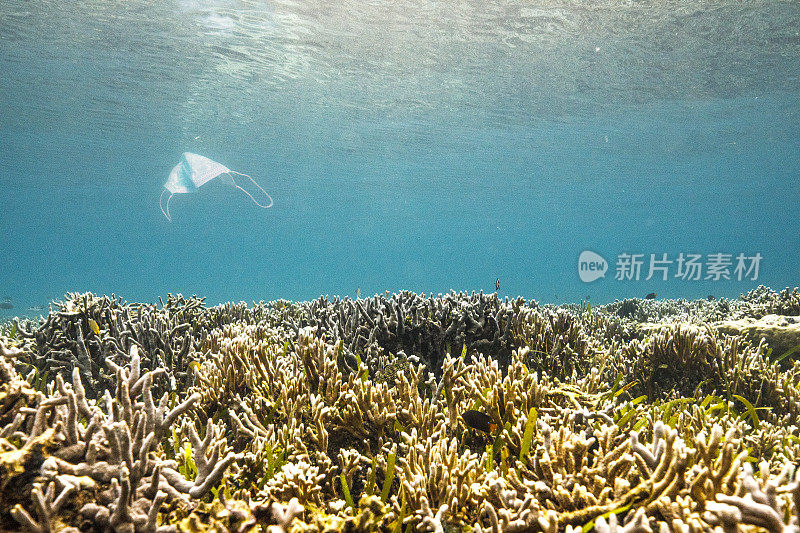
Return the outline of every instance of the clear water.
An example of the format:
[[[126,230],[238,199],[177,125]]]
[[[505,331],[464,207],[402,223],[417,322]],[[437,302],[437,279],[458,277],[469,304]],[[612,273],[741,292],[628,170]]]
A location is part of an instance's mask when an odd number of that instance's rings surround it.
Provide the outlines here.
[[[404,289],[435,294],[453,289],[494,291],[497,277],[501,293],[555,303],[590,297],[595,303],[655,292],[661,297],[735,296],[758,285],[795,286],[800,278],[800,6],[797,2],[439,1],[36,1],[0,0],[0,295],[12,296],[16,314],[70,291],[114,292],[131,301],[152,301],[168,292],[205,295],[210,301],[314,298],[322,294],[363,295]],[[260,210],[237,190],[213,183],[172,200],[172,224],[159,211],[158,198],[169,172],[185,150],[202,154],[255,177],[276,201],[272,209]],[[645,280],[650,254],[675,260],[679,253],[763,255],[758,279],[686,280],[674,277]],[[578,277],[578,255],[593,249],[609,262],[606,277],[587,284]],[[613,279],[620,253],[645,254],[640,280]]]

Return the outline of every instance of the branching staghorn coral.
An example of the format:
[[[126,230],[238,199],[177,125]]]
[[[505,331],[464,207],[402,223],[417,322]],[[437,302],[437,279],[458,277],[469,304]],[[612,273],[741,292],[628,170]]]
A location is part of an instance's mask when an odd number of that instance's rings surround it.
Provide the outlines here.
[[[472,484],[483,476],[485,462],[480,461],[480,456],[467,450],[459,453],[457,439],[444,437],[444,424],[439,431],[423,440],[419,439],[415,429],[403,434],[404,443],[401,448],[405,452],[398,462],[398,479],[405,495],[407,504],[413,509],[421,508],[424,496],[426,504],[438,508],[447,504],[453,514],[459,513],[462,507],[469,507],[475,504],[472,492]]]
[[[742,295],[741,300],[749,304],[749,311],[747,315],[756,318],[760,318],[767,314],[773,314],[795,316],[800,315],[800,293],[796,286],[794,289],[786,288],[779,293],[765,286],[759,286],[758,288],[750,291],[745,295]]]
[[[715,501],[707,503],[705,518],[711,525],[720,525],[726,533],[737,531],[739,526],[743,524],[757,526],[773,533],[797,533],[800,529],[800,483],[796,480],[779,488],[779,484],[788,482],[795,469],[794,465],[787,465],[776,480],[769,479],[769,468],[762,462],[760,469],[760,479],[756,479],[753,474],[753,467],[748,462],[743,469],[736,495],[718,495]],[[778,492],[790,495],[794,510],[793,514],[788,514],[778,498]]]
[[[267,398],[278,397],[281,388],[292,385],[286,379],[293,369],[282,369],[283,365],[288,362],[283,351],[284,342],[278,339],[279,332],[264,324],[227,324],[222,327],[211,331],[204,339],[200,349],[210,354],[202,363],[203,371],[199,373],[199,389],[202,393],[202,404],[227,406],[237,398],[253,394]]]
[[[630,408],[602,389],[600,375],[592,373],[572,384],[551,383],[546,373],[541,379],[523,363],[529,353],[527,348],[513,352],[505,377],[495,361],[476,356],[469,361],[445,355],[439,380],[422,382],[422,366],[411,366],[411,381],[405,372],[397,374],[394,388],[382,389],[374,401],[396,409],[397,433],[384,429],[382,435],[387,438],[402,438],[396,461],[398,492],[390,496],[391,510],[384,516],[384,523],[400,522],[422,528],[436,528],[436,518],[464,523],[479,521],[481,528],[532,528],[553,531],[585,524],[613,512],[635,516],[640,531],[645,517],[704,522],[700,508],[682,510],[691,498],[690,487],[701,487],[705,500],[726,489],[723,485],[704,486],[704,482],[736,470],[746,452],[740,441],[729,437],[727,447],[736,451],[737,462],[707,451],[711,466],[690,468],[695,452],[657,420],[646,420],[645,427],[633,431],[628,421],[637,419],[616,414],[615,410]],[[282,367],[296,370],[287,379],[303,384],[295,389],[295,399],[282,398],[276,403],[302,407],[311,417],[297,416],[301,407],[291,408],[295,415],[285,427],[304,438],[282,441],[294,451],[296,468],[287,464],[267,484],[270,497],[295,498],[322,509],[324,496],[341,500],[341,485],[318,463],[325,455],[325,445],[319,447],[319,436],[343,430],[330,414],[334,410],[341,416],[339,399],[352,409],[363,402],[364,391],[375,390],[369,372],[342,373],[339,369],[340,348],[323,342],[312,329],[300,330],[296,348],[272,357],[284,357]],[[461,412],[478,405],[502,425],[498,435],[500,448],[472,451],[451,432]],[[370,453],[353,463],[354,448],[326,450],[338,454],[347,489],[370,486],[354,465],[368,462]],[[365,409],[354,409],[350,422],[351,446],[365,446],[358,440],[376,430],[365,431]],[[527,462],[520,459],[529,410],[537,410],[540,417]],[[250,431],[272,436],[271,445],[280,447],[276,425],[260,424],[259,415],[255,414]],[[675,421],[685,431],[697,430],[688,416]],[[652,443],[643,445],[639,433],[650,427]],[[628,437],[616,426],[615,418],[625,425]],[[382,485],[378,476],[371,486]]]
[[[517,346],[527,346],[530,350],[527,365],[539,372],[546,372],[550,377],[565,380],[575,376],[582,376],[586,373],[594,351],[593,341],[585,335],[578,318],[564,310],[555,310],[522,309],[516,314],[512,328],[513,329]]]
[[[154,455],[171,426],[199,397],[192,396],[173,408],[168,408],[168,393],[156,404],[150,392],[153,377],[161,370],[141,372],[137,345],[132,345],[130,353],[130,364],[123,368],[109,360],[109,368],[116,376],[116,390],[113,398],[107,390],[101,402],[105,408],[87,400],[78,368],[73,369],[71,386],[57,376],[55,394],[48,399],[38,393],[34,407],[20,407],[12,422],[2,429],[4,435],[12,428],[11,437],[21,441],[18,446],[4,439],[0,464],[9,465],[6,469],[0,468],[0,486],[4,494],[26,476],[37,472],[48,488],[30,489],[35,509],[29,512],[24,502],[17,503],[9,513],[24,527],[35,530],[45,530],[53,524],[55,515],[76,492],[90,490],[98,495],[95,503],[88,503],[72,511],[100,528],[110,528],[116,531],[167,531],[175,528],[155,526],[162,504],[169,501],[188,503],[202,496],[219,483],[228,466],[241,457],[230,453],[220,457],[224,441],[211,423],[206,430],[206,437],[201,441],[191,426],[184,425],[192,446],[192,456],[198,469],[196,479],[187,479],[177,471],[175,462],[161,459]],[[55,486],[62,487],[55,497]],[[13,375],[12,383],[20,381]]]
[[[787,288],[778,293],[767,287],[761,286],[736,299],[716,298],[712,296],[697,300],[627,299],[593,307],[589,310],[576,305],[567,305],[562,307],[579,316],[586,330],[595,337],[609,342],[615,339],[622,339],[626,342],[638,336],[635,330],[638,324],[658,324],[685,323],[701,325],[746,318],[759,319],[770,314],[786,316],[800,316],[800,295],[797,288]]]
[[[18,529],[78,527],[112,530],[342,531],[564,531],[708,531],[755,526],[793,532],[797,507],[791,463],[800,459],[800,432],[791,414],[800,412],[800,367],[786,358],[782,367],[768,363],[766,346],[722,336],[699,317],[745,312],[754,305],[747,301],[683,302],[640,301],[637,305],[653,323],[683,316],[687,324],[639,327],[631,319],[608,314],[604,308],[556,309],[486,296],[454,294],[433,298],[404,294],[353,301],[346,299],[205,307],[200,299],[169,298],[159,309],[119,304],[132,322],[147,323],[155,358],[129,334],[124,357],[113,349],[99,365],[112,387],[83,390],[82,367],[64,368],[71,384],[53,375],[20,380],[9,357],[24,362],[32,354],[32,339],[3,341],[0,374],[0,492],[16,496],[0,505],[0,519]],[[173,343],[169,320],[181,327],[173,341],[190,336],[191,356],[173,394],[168,394],[171,368],[160,340]],[[492,423],[490,433],[473,427],[461,416],[468,410],[481,411]],[[759,460],[758,490],[748,488],[748,463]],[[150,431],[149,403],[163,418]],[[675,386],[658,373],[671,363]],[[154,382],[163,383],[159,402],[151,397]],[[155,435],[178,404],[181,412]],[[652,395],[642,395],[645,378],[651,379]],[[706,375],[688,386],[693,373]]]
[[[691,397],[698,387],[707,392],[714,392],[728,396],[741,395],[758,405],[778,406],[779,402],[777,391],[777,369],[766,359],[766,345],[754,347],[740,338],[721,334],[709,326],[699,326],[688,324],[675,324],[657,329],[643,341],[635,340],[621,347],[618,358],[607,367],[608,375],[620,372],[626,373],[637,382],[636,391],[645,394],[651,399],[662,399],[675,392],[684,397]]]
[[[30,531],[38,533],[49,533],[56,530],[63,531],[70,529],[74,531],[80,531],[76,528],[66,528],[57,522],[57,514],[68,498],[78,487],[74,484],[67,482],[63,482],[63,488],[56,497],[56,481],[50,481],[44,494],[40,483],[34,483],[31,496],[36,507],[38,519],[33,518],[24,507],[19,504],[15,505],[11,512],[12,517],[25,528]]]
[[[496,294],[452,293],[429,298],[407,291],[396,294],[353,300],[335,298],[332,302],[324,297],[306,304],[296,320],[290,322],[297,332],[304,326],[316,326],[327,341],[333,343],[342,340],[347,354],[368,354],[371,346],[377,346],[389,353],[405,352],[419,357],[437,374],[442,358],[449,350],[459,354],[465,345],[469,353],[491,354],[505,365],[514,346],[511,331],[511,318],[523,306],[523,299],[501,301]]]
[[[78,368],[89,398],[96,398],[113,386],[114,375],[106,370],[106,361],[111,360],[118,365],[126,365],[131,346],[141,347],[143,355],[140,364],[146,369],[162,368],[162,374],[152,377],[158,392],[176,390],[178,382],[186,384],[188,364],[194,355],[195,339],[194,326],[189,322],[203,307],[202,300],[195,298],[186,301],[181,297],[171,297],[161,310],[146,304],[129,305],[114,297],[97,297],[90,293],[82,294],[67,294],[67,300],[56,304],[60,310],[49,315],[45,321],[31,332],[22,327],[18,329],[19,335],[30,342],[24,361],[36,368],[39,373],[71,375],[73,369]]]

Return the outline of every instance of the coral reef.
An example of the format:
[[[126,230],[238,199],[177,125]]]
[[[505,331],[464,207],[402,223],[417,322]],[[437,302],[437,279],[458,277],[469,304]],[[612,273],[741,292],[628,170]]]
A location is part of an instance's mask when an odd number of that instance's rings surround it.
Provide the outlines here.
[[[774,354],[781,355],[793,350],[800,345],[800,317],[769,314],[758,319],[750,318],[744,318],[736,320],[725,320],[714,323],[714,328],[723,333],[733,336],[743,336],[753,344],[758,344],[763,338]]]
[[[427,298],[408,291],[403,291],[397,294],[353,300],[336,298],[331,301],[324,297],[306,304],[296,319],[289,321],[295,330],[308,326],[316,326],[328,342],[334,343],[341,339],[348,354],[362,353],[375,344],[384,352],[396,354],[401,351],[422,358],[436,373],[446,352],[460,353],[465,346],[469,353],[479,352],[492,356],[507,365],[513,347],[512,332],[512,319],[524,304],[521,298],[503,301],[494,294],[450,294]]]
[[[188,300],[170,295],[167,304],[158,309],[151,305],[139,304],[125,305],[119,298],[76,293],[69,294],[64,302],[56,303],[57,312],[49,314],[45,321],[30,331],[21,325],[16,329],[19,336],[30,341],[26,361],[40,373],[54,374],[78,368],[89,398],[97,398],[113,385],[115,371],[107,369],[107,360],[119,365],[126,363],[131,346],[142,348],[141,366],[145,370],[162,369],[153,379],[158,391],[178,389],[178,382],[184,382],[187,376],[186,368],[194,354],[195,339],[202,324],[196,315],[203,309],[203,300],[194,297]]]
[[[791,316],[796,316],[800,315],[800,294],[797,287],[793,289],[787,288],[778,293],[767,287],[763,286],[759,286],[758,288],[751,291],[746,295],[742,295],[741,300],[749,305],[749,316],[756,318],[769,314],[773,314]]]
[[[131,345],[128,366],[119,367],[109,360],[109,369],[115,372],[115,391],[113,395],[107,390],[99,403],[87,400],[79,367],[73,368],[71,384],[65,382],[60,373],[48,387],[48,395],[33,391],[17,376],[7,361],[8,349],[4,350],[4,381],[0,388],[4,418],[11,421],[4,425],[0,436],[3,504],[0,508],[0,522],[9,526],[11,517],[27,530],[50,531],[57,520],[78,526],[85,520],[98,528],[119,531],[167,531],[170,527],[157,527],[157,520],[165,503],[179,505],[201,497],[220,481],[227,468],[240,457],[226,451],[226,445],[212,423],[207,426],[204,440],[199,438],[191,424],[184,423],[181,432],[188,436],[196,476],[189,480],[179,470],[176,462],[155,457],[154,453],[167,436],[173,424],[199,397],[193,396],[170,408],[167,393],[156,404],[151,393],[153,377],[164,371],[159,369],[142,373],[138,347]],[[25,507],[26,499],[35,503],[33,514]],[[77,506],[84,499],[87,503]]]
[[[39,323],[18,323],[0,328],[0,531],[238,531],[312,532],[317,531],[551,532],[754,531],[800,532],[800,486],[796,466],[800,460],[800,357],[789,334],[769,334],[768,327],[792,329],[797,291],[758,289],[736,300],[628,300],[594,308],[578,306],[553,307],[481,294],[416,295],[410,292],[355,300],[343,299],[206,306],[201,298],[170,296],[158,306],[72,293]],[[477,410],[488,423],[475,428],[461,416]]]

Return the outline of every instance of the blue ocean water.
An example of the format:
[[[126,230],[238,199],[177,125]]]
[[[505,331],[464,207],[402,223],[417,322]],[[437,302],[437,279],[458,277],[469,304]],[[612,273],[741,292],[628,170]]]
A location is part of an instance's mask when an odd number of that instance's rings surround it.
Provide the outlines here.
[[[169,292],[207,296],[209,302],[315,298],[322,294],[355,296],[407,289],[418,292],[493,291],[499,277],[500,294],[559,303],[589,298],[598,303],[655,292],[666,298],[734,297],[761,284],[778,288],[797,285],[800,275],[800,5],[796,2],[652,2],[402,1],[281,1],[73,2],[1,0],[0,7],[0,296],[10,296],[16,315],[71,291],[113,292],[131,301],[153,301]],[[157,202],[170,171],[185,150],[205,155],[257,180],[274,199],[274,207],[263,211],[237,190],[215,182],[171,201],[172,223],[163,217]],[[578,257],[584,249],[594,251],[608,262],[605,277],[586,283],[579,278]],[[621,254],[642,254],[639,279],[614,279]],[[698,281],[677,276],[679,255],[699,254],[704,268]],[[737,276],[738,255],[761,257],[758,275]],[[727,279],[706,279],[712,254],[725,254]],[[647,280],[650,260],[666,259],[667,281],[659,269]]]

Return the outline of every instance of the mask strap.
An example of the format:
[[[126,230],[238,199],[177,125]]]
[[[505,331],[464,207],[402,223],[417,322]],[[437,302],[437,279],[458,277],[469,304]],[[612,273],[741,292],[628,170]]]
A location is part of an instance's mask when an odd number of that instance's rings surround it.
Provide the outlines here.
[[[268,208],[273,205],[273,201],[270,195],[250,176],[246,174],[241,173],[234,171],[229,171],[228,174],[234,174],[247,177],[269,200],[269,205],[263,205],[256,200],[250,193],[241,187],[234,181],[234,186],[238,189],[245,193],[254,203],[260,207],[264,208]]]
[[[166,191],[167,193],[167,188],[163,189],[159,199],[159,205],[165,217],[171,222],[171,217],[169,213],[169,204],[173,195],[172,192],[170,195],[167,201],[166,208],[166,212],[162,204],[163,196]]]

